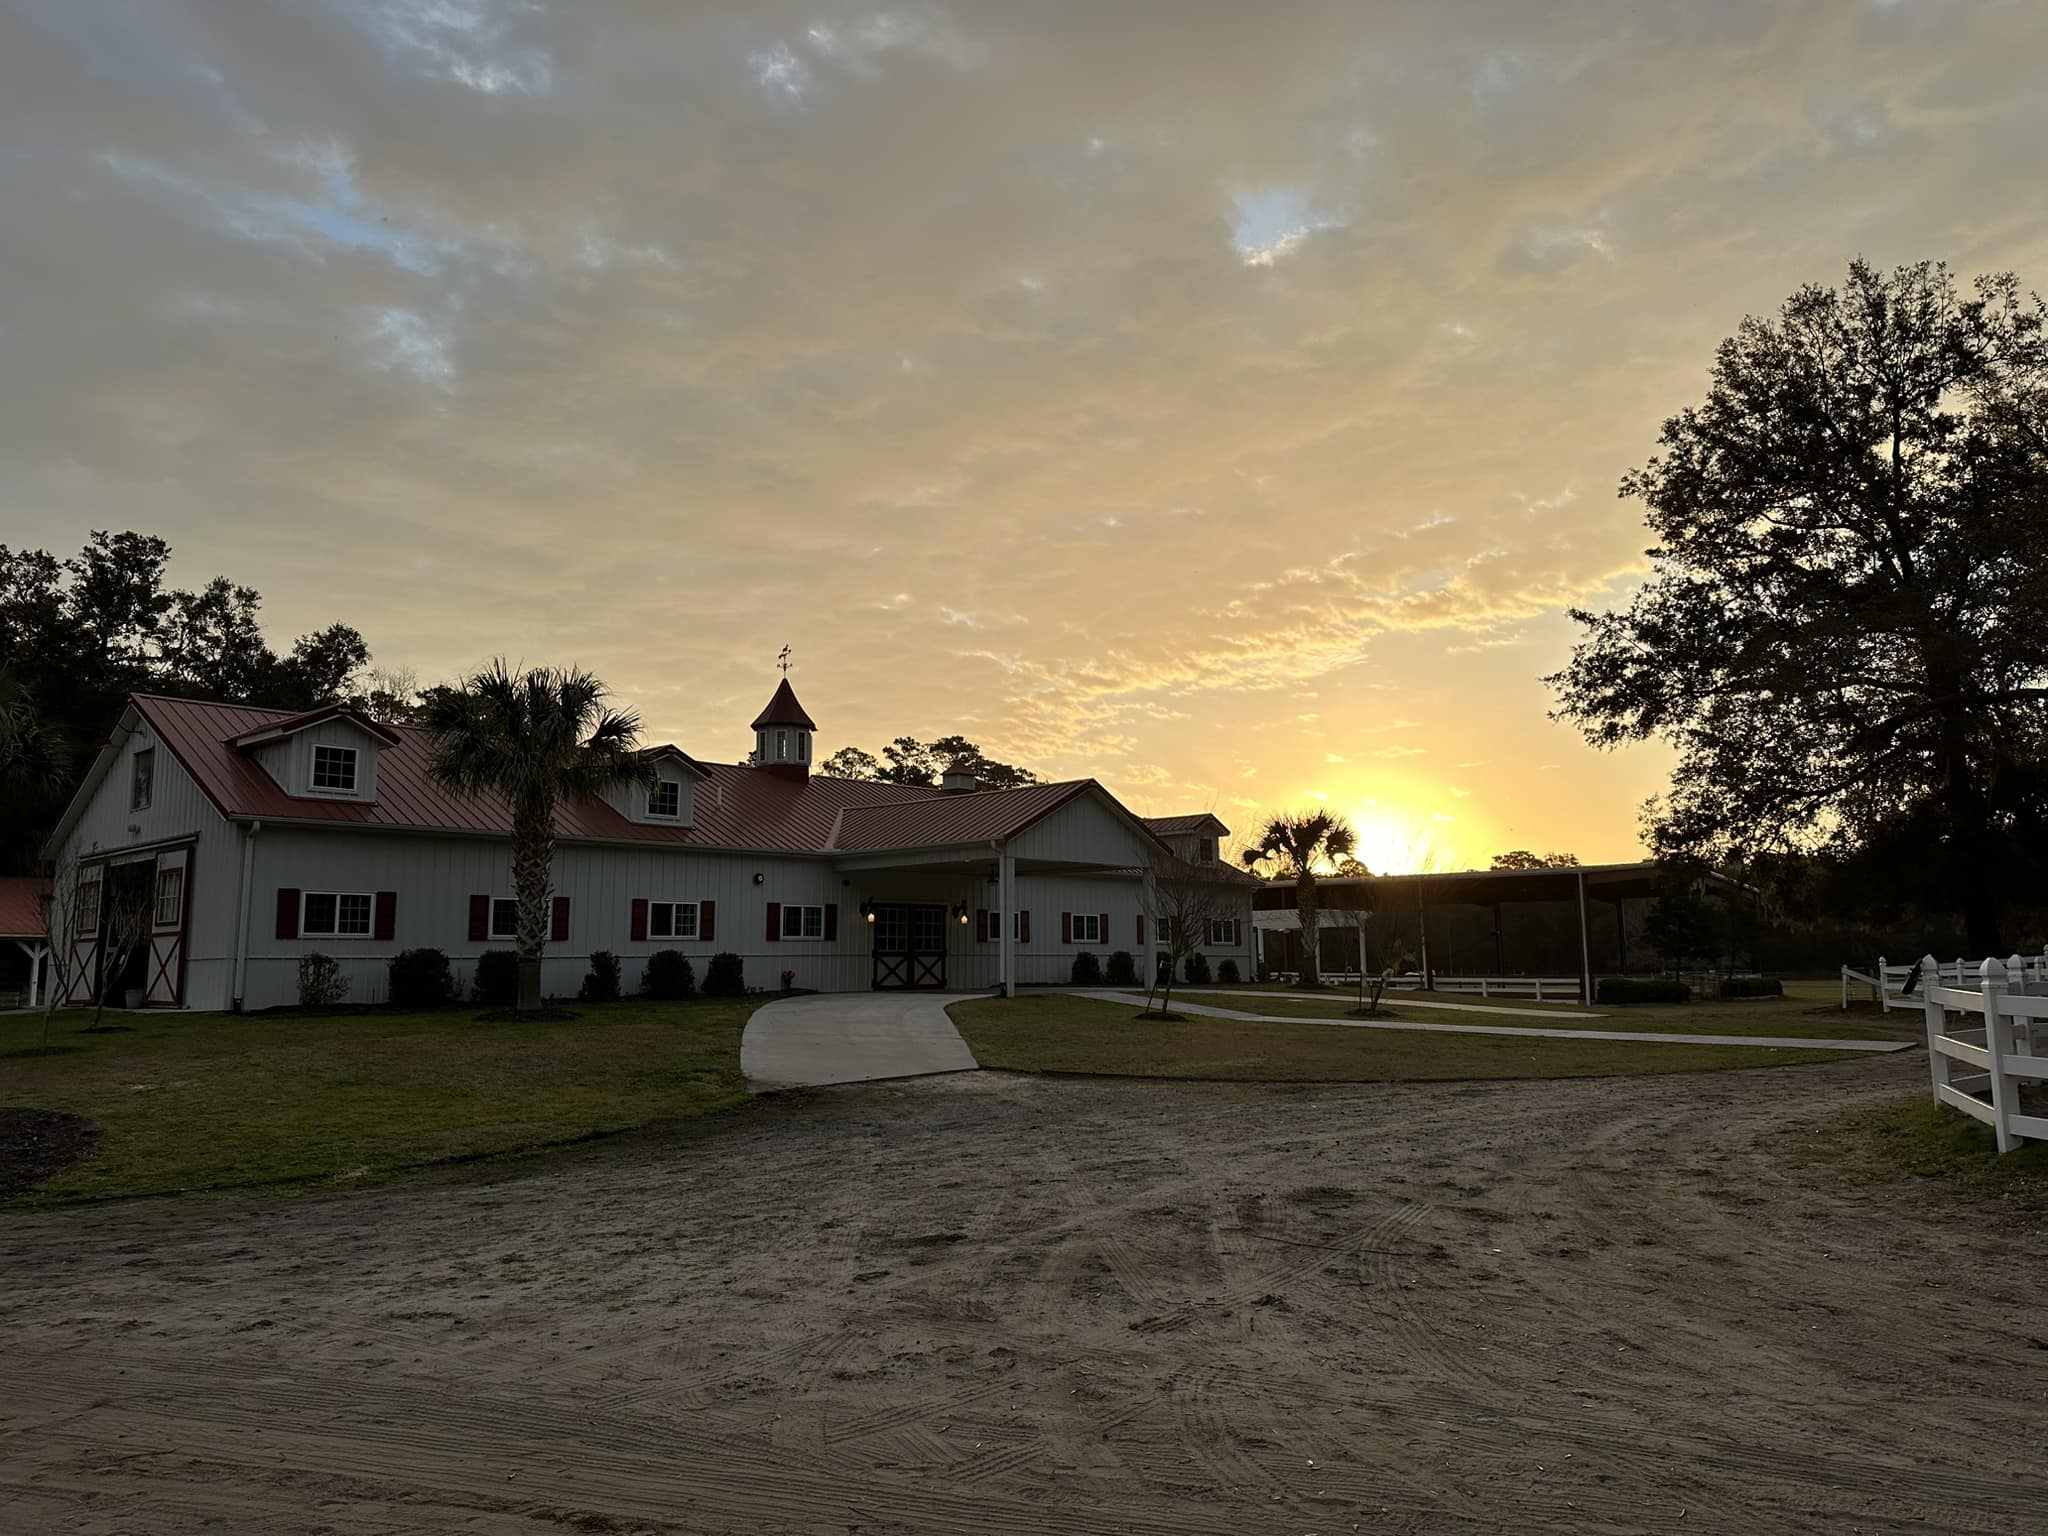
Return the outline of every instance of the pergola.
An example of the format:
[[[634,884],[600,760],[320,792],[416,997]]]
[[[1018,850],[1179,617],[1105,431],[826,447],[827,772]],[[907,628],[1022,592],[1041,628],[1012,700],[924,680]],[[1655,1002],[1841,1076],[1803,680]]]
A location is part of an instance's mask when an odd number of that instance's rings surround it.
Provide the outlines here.
[[[49,884],[46,880],[30,877],[0,877],[0,943],[12,943],[29,958],[28,1007],[39,1006],[48,945],[46,912]]]
[[[1568,902],[1576,906],[1578,933],[1578,969],[1583,991],[1590,1001],[1592,973],[1588,913],[1591,902],[1610,902],[1616,907],[1622,966],[1626,967],[1625,925],[1621,921],[1622,903],[1654,897],[1659,866],[1655,861],[1595,865],[1368,876],[1330,876],[1317,879],[1319,927],[1350,927],[1357,911],[1413,911],[1420,917],[1422,969],[1426,986],[1433,977],[1428,944],[1428,911],[1431,906],[1462,905],[1489,909],[1493,914],[1494,966],[1504,970],[1500,907],[1512,903]],[[1286,928],[1295,915],[1296,893],[1293,880],[1274,880],[1254,894],[1255,921],[1260,928]],[[1733,889],[1737,883],[1718,874],[1707,879]]]

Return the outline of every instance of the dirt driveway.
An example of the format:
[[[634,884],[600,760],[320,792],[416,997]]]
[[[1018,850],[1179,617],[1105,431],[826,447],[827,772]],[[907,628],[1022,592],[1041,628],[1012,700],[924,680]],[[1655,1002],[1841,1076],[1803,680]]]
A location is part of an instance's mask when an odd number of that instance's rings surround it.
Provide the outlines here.
[[[2040,1450],[2048,1326],[2040,1311],[2048,1241],[1965,1225],[1915,1193],[1842,1188],[1769,1153],[1787,1114],[1915,1086],[1922,1064],[1889,1058],[1833,1066],[1640,1080],[1308,1089],[1024,1080],[992,1074],[797,1096],[675,1132],[639,1135],[490,1178],[332,1198],[187,1201],[0,1219],[0,1496],[8,1530],[126,1533],[1001,1532],[1105,1533],[2041,1531],[2048,1491]]]

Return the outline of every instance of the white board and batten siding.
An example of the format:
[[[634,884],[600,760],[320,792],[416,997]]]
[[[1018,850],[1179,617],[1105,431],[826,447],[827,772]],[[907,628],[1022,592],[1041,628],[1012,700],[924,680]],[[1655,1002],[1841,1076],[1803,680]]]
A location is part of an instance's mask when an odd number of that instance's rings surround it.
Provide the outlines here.
[[[185,1005],[206,1008],[226,1006],[230,948],[234,931],[232,894],[238,874],[235,831],[139,715],[131,713],[125,734],[117,728],[111,762],[82,805],[61,851],[85,865],[155,859],[159,852],[190,845],[184,857],[185,946],[183,964]],[[131,808],[135,756],[142,751],[152,752],[151,791],[147,807]]]
[[[873,981],[872,934],[859,909],[864,901],[944,905],[948,986],[962,991],[992,988],[999,978],[999,944],[980,938],[978,915],[995,908],[995,886],[983,875],[888,870],[845,875],[822,859],[611,846],[562,845],[555,856],[555,895],[568,899],[567,937],[544,948],[542,985],[549,996],[574,996],[598,949],[619,955],[624,988],[635,991],[648,956],[672,948],[691,958],[701,979],[711,955],[728,950],[741,956],[749,988],[775,989],[787,970],[798,988],[864,991]],[[257,838],[244,1007],[264,1008],[294,1001],[299,957],[316,951],[336,958],[357,1003],[385,999],[390,957],[409,947],[442,948],[465,987],[483,950],[513,947],[509,937],[474,941],[468,936],[471,898],[513,898],[508,844],[499,839],[346,832],[271,825]],[[1137,942],[1143,883],[1128,875],[1019,875],[1019,910],[1030,913],[1030,938],[1015,947],[1019,984],[1064,984],[1082,948],[1104,957],[1121,948],[1142,960],[1151,947]],[[276,937],[278,890],[394,893],[392,938]],[[714,903],[714,935],[708,939],[633,939],[633,901]],[[836,906],[833,939],[768,938],[769,904]],[[1110,920],[1104,942],[1088,945],[1062,938],[1062,915],[1094,912]],[[1203,946],[1213,966],[1230,957],[1250,975],[1249,927],[1246,944]]]
[[[254,834],[224,818],[140,716],[133,712],[66,840],[65,851],[89,860],[153,858],[159,850],[187,847],[183,1007],[230,1008],[237,998],[237,951],[245,944],[239,999],[251,1011],[296,1002],[298,961],[316,951],[337,959],[355,1002],[384,1001],[391,957],[407,948],[441,948],[465,987],[483,950],[513,947],[510,938],[470,940],[470,899],[513,897],[508,840],[266,821]],[[977,914],[998,908],[997,886],[987,874],[913,868],[842,873],[829,858],[689,850],[666,846],[562,844],[556,852],[555,892],[569,901],[567,938],[546,945],[542,989],[552,996],[574,996],[597,949],[619,954],[624,988],[635,990],[648,955],[672,947],[691,957],[701,979],[711,955],[726,950],[741,955],[749,988],[776,989],[788,970],[796,987],[864,991],[873,982],[872,933],[859,912],[863,901],[945,905],[948,986],[963,991],[998,984],[1000,944],[982,936]],[[1132,952],[1143,975],[1158,934],[1148,914],[1145,944],[1138,937],[1144,882],[1132,874],[1074,871],[1018,874],[1016,906],[1031,914],[1029,939],[1015,946],[1016,979],[1026,985],[1063,985],[1083,947],[1104,959],[1119,949]],[[1136,868],[1145,863],[1145,841],[1113,808],[1085,795],[1013,840],[1019,860]],[[279,891],[391,894],[391,936],[279,937]],[[375,795],[377,742],[346,722],[322,722],[257,752],[286,785],[310,784],[312,748],[322,744],[357,746],[358,799]],[[715,930],[710,940],[632,939],[633,901],[714,902]],[[833,940],[768,938],[769,904],[837,906]],[[1062,913],[1106,915],[1109,929],[1098,945],[1062,941]],[[1254,969],[1248,896],[1243,945],[1202,946],[1212,966],[1232,957],[1248,978]],[[130,809],[134,753],[153,751],[151,804]],[[245,843],[249,889],[241,890]]]

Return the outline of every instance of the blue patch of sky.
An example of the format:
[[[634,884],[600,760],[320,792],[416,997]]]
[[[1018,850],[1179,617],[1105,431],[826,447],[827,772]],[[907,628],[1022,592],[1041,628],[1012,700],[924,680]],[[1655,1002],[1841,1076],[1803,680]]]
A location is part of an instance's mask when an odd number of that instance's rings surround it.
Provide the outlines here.
[[[1311,233],[1338,225],[1342,221],[1315,206],[1301,187],[1271,186],[1234,193],[1232,242],[1239,255],[1248,262],[1259,262],[1284,253]]]
[[[323,248],[376,251],[402,269],[426,276],[438,272],[455,243],[429,236],[376,209],[365,200],[344,157],[331,151],[294,158],[317,169],[325,196],[312,198],[243,187],[218,187],[154,162],[115,152],[102,153],[100,161],[125,179],[164,189],[188,209],[205,209],[234,233],[249,240],[293,246],[318,260],[324,258]]]

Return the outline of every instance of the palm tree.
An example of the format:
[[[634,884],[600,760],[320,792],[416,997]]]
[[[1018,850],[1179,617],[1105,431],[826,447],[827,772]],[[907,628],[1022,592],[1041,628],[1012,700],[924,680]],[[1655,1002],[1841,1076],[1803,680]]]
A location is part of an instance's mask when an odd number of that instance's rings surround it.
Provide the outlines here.
[[[1356,832],[1342,817],[1323,810],[1305,813],[1278,813],[1265,823],[1241,857],[1247,869],[1271,861],[1281,877],[1294,879],[1302,945],[1300,986],[1317,986],[1320,957],[1316,883],[1318,864],[1333,865],[1352,856],[1356,846]]]
[[[444,786],[465,794],[496,793],[511,810],[513,883],[517,900],[518,1011],[534,1011],[541,1006],[540,961],[549,923],[555,811],[562,802],[596,797],[620,781],[645,780],[650,772],[639,751],[637,715],[604,708],[609,690],[592,675],[579,669],[539,668],[514,676],[501,659],[456,687],[431,690],[421,705],[419,723],[434,737],[433,777]]]

